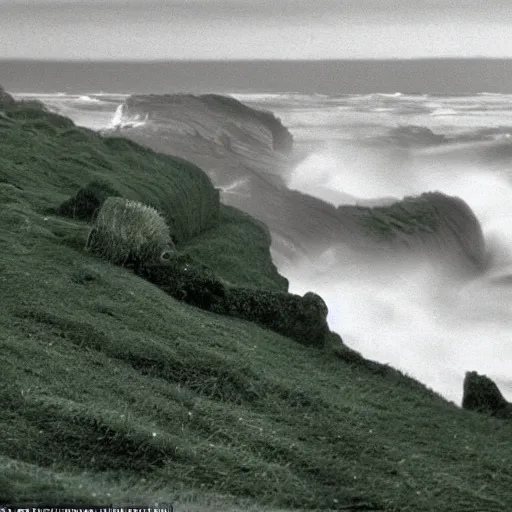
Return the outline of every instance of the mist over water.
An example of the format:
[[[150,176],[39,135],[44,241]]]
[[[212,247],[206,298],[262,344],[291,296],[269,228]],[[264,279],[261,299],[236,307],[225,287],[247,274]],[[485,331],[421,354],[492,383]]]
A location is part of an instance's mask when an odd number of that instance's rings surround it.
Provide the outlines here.
[[[396,256],[390,265],[376,254],[363,258],[352,255],[347,249],[339,261],[331,250],[315,261],[305,260],[294,266],[280,269],[290,280],[290,291],[301,294],[312,289],[324,298],[329,308],[329,323],[332,329],[341,334],[346,344],[362,353],[365,357],[389,364],[420,380],[449,399],[461,404],[463,375],[470,369],[494,378],[508,399],[512,399],[511,371],[512,351],[512,282],[499,282],[512,272],[512,186],[507,177],[507,167],[475,162],[474,154],[459,146],[454,149],[413,150],[399,155],[392,150],[370,148],[351,143],[335,143],[330,141],[297,166],[289,181],[290,187],[337,204],[368,204],[369,199],[377,204],[428,191],[438,191],[461,198],[472,208],[482,226],[488,255],[488,265],[481,274],[473,277],[414,257]]]

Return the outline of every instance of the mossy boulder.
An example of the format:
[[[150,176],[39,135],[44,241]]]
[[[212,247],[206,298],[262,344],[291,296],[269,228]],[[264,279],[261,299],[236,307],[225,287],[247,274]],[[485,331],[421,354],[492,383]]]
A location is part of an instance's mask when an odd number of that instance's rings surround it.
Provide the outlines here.
[[[303,297],[303,303],[305,306],[314,310],[322,317],[326,320],[328,313],[328,308],[325,302],[322,297],[315,293],[311,292],[307,292]]]
[[[185,254],[178,254],[172,251],[165,251],[159,259],[134,266],[134,273],[154,284],[174,298],[208,311],[233,316],[254,322],[306,345],[323,347],[330,332],[327,323],[327,306],[321,297],[311,292],[301,296],[287,293],[228,286],[207,267]]]
[[[491,379],[484,375],[479,375],[476,371],[466,372],[463,387],[463,393],[462,408],[472,410],[501,418],[512,419],[512,405],[505,399],[497,386]]]
[[[222,281],[215,276],[211,269],[193,260],[189,255],[177,254],[170,251],[164,251],[160,259],[137,265],[133,268],[136,274],[154,284],[176,299],[206,310],[221,313],[225,312],[225,302],[226,290]]]
[[[243,288],[229,288],[227,295],[227,313],[259,324],[306,345],[321,347],[325,345],[326,334],[330,333],[327,322],[327,307],[322,298],[310,291],[303,296],[286,293]]]
[[[105,201],[109,197],[119,197],[120,195],[111,184],[106,181],[100,180],[95,180],[79,190],[76,195],[67,200],[57,208],[56,213],[60,215],[89,222],[93,221],[97,213]]]

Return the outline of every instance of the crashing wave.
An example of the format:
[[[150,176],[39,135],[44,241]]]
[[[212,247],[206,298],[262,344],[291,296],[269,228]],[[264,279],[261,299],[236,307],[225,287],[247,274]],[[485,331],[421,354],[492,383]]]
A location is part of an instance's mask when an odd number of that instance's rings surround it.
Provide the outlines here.
[[[247,150],[254,150],[256,145],[279,153],[286,154],[292,150],[293,139],[290,133],[270,111],[254,110],[234,98],[213,94],[196,96],[187,94],[177,94],[175,95],[135,95],[128,98],[123,105],[121,112],[117,112],[113,119],[118,120],[120,116],[131,120],[145,118],[150,115],[154,123],[159,124],[160,128],[170,132],[177,131],[183,133],[185,128],[187,133],[208,140],[215,141],[222,134],[236,141]]]
[[[139,114],[131,115],[127,115],[125,112],[125,104],[120,104],[117,108],[113,117],[107,129],[108,130],[119,130],[125,128],[135,128],[140,127],[145,125],[149,118],[149,113],[144,116]]]
[[[396,93],[377,93],[374,95],[378,97],[391,98],[398,98],[403,96],[403,93],[399,92],[394,92]]]
[[[100,102],[102,101],[97,98],[92,97],[88,95],[81,95],[76,99],[79,101],[89,103],[102,103]]]
[[[238,180],[231,184],[224,186],[218,186],[222,199],[225,203],[226,195],[233,194],[240,196],[244,196],[250,198],[251,194],[250,189],[250,185],[247,179],[241,179],[243,180]]]
[[[441,153],[454,152],[459,147],[461,151],[478,152],[482,157],[487,149],[497,151],[501,148],[510,148],[512,141],[512,126],[504,126],[463,130],[456,133],[438,133],[425,126],[417,125],[402,125],[391,129],[386,134],[367,138],[365,142],[376,143],[381,143],[387,146],[410,149],[420,153],[424,151],[432,153],[432,151]]]
[[[485,92],[477,93],[477,96],[488,96],[501,97],[505,98],[510,97],[510,94],[497,93],[491,92],[487,92],[483,91]]]
[[[469,206],[459,198],[448,196],[439,192],[430,192],[412,197],[408,197],[385,206],[372,207],[363,209],[365,215],[363,224],[378,235],[389,239],[392,245],[401,246],[420,251],[427,255],[434,253],[461,261],[469,261],[477,267],[483,266],[485,262],[485,244],[482,229],[478,220]],[[346,207],[339,207],[340,210],[353,215]]]
[[[449,108],[440,108],[435,110],[429,115],[434,116],[451,116],[456,115],[458,114],[456,110]]]

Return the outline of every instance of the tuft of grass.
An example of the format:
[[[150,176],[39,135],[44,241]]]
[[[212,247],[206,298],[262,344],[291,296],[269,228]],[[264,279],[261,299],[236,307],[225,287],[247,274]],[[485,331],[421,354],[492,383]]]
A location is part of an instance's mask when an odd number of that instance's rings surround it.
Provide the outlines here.
[[[172,245],[168,227],[163,217],[153,208],[136,201],[115,197],[108,197],[101,207],[89,235],[86,246],[86,250],[90,250],[115,264],[125,264],[129,262],[142,262],[159,258],[162,253]]]

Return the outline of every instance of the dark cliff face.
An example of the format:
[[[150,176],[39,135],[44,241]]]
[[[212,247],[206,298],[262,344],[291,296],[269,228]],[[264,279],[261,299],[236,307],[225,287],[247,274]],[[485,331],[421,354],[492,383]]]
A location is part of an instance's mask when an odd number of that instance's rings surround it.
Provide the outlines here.
[[[256,110],[247,106],[239,101],[233,98],[220,95],[211,94],[199,96],[200,99],[213,108],[220,108],[223,112],[233,116],[244,116],[248,119],[254,117],[271,131],[272,135],[272,146],[275,151],[286,154],[290,154],[293,148],[293,137],[286,127],[282,123],[272,112],[266,111]]]
[[[419,197],[407,198],[385,207],[335,206],[317,198],[286,188],[287,179],[293,168],[292,135],[272,113],[253,109],[232,98],[212,94],[200,96],[180,94],[176,95],[142,95],[130,97],[123,106],[124,128],[122,121],[120,130],[123,135],[159,151],[184,158],[204,169],[221,192],[221,198],[224,203],[242,210],[265,223],[271,230],[274,256],[277,264],[305,255],[313,257],[334,246],[367,253],[392,254],[398,251],[415,252],[436,258],[441,257],[464,267],[479,267],[484,263],[484,240],[478,221],[469,207],[462,200],[439,193],[425,194]]]
[[[244,132],[246,136],[254,138],[254,142],[258,142],[274,151],[287,155],[291,153],[293,146],[293,138],[290,132],[272,112],[252,109],[234,98],[213,94],[195,96],[188,94],[176,94],[174,95],[132,95],[125,103],[127,116],[134,115],[145,115],[149,114],[152,120],[164,120],[165,118],[177,120],[186,117],[189,124],[197,124],[198,133],[207,138],[223,128],[229,138],[231,129],[236,128],[233,138],[243,138]],[[211,122],[214,118],[216,125],[211,133],[203,133],[201,127],[212,129]]]
[[[3,108],[13,106],[16,102],[14,98],[8,93],[6,92],[2,86],[0,86],[0,108]]]

